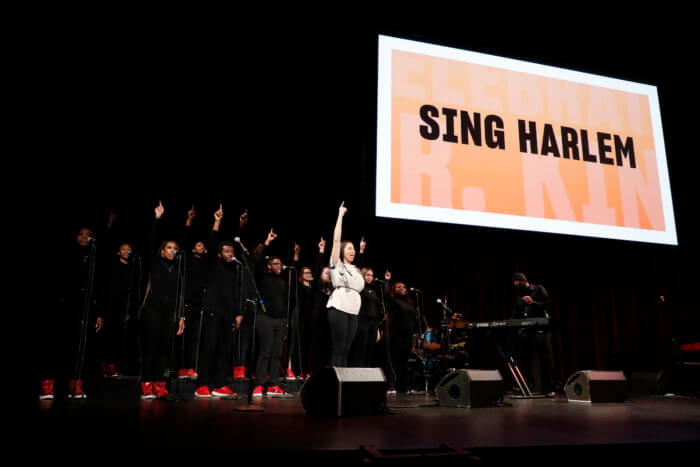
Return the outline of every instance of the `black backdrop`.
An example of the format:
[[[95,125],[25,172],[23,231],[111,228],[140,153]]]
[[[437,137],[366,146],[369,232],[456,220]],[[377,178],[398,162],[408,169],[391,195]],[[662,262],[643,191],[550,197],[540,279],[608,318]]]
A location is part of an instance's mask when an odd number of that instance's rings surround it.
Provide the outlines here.
[[[308,258],[321,235],[330,240],[339,202],[344,200],[348,209],[344,236],[355,241],[367,237],[369,261],[379,275],[388,267],[396,278],[425,291],[425,305],[431,322],[437,323],[436,297],[447,297],[451,307],[474,322],[509,317],[514,295],[509,277],[518,270],[549,290],[561,328],[554,345],[560,378],[580,368],[614,368],[633,361],[638,367],[659,368],[673,336],[684,342],[700,337],[697,309],[692,301],[697,250],[693,228],[696,131],[688,109],[697,109],[696,83],[685,69],[692,30],[674,20],[674,33],[660,37],[653,28],[670,20],[653,14],[640,21],[595,15],[576,21],[542,17],[505,23],[492,16],[483,21],[467,16],[447,24],[427,19],[408,23],[369,21],[366,13],[346,22],[281,19],[250,21],[238,17],[232,26],[162,22],[106,24],[101,20],[52,28],[52,33],[34,37],[30,83],[35,92],[29,106],[30,118],[42,130],[26,139],[26,150],[42,155],[44,162],[31,166],[31,187],[38,187],[45,229],[59,246],[70,246],[79,227],[85,225],[100,229],[113,209],[121,238],[143,251],[155,204],[164,201],[169,233],[177,237],[189,206],[196,204],[196,230],[203,236],[219,203],[224,203],[224,230],[246,208],[250,214],[250,236],[261,239],[271,227],[280,235],[274,244],[276,253],[289,258],[294,242],[301,244],[303,258]],[[658,86],[679,240],[678,247],[496,229],[380,219],[374,216],[377,32],[651,84]]]

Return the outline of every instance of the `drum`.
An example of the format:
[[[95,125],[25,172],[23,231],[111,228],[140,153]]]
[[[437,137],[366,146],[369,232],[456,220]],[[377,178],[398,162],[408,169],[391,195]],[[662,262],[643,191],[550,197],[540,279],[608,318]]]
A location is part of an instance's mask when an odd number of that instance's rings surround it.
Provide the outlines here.
[[[437,331],[432,329],[428,329],[423,336],[421,340],[421,348],[427,351],[433,352],[441,348],[440,342],[439,344],[438,339]]]

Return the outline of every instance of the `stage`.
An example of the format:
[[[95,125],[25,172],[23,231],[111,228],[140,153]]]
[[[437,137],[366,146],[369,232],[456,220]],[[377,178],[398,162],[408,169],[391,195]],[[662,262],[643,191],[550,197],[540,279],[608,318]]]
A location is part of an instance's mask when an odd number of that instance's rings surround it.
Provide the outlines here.
[[[138,456],[162,460],[191,458],[203,460],[252,458],[261,462],[273,459],[328,459],[335,463],[359,464],[372,457],[361,446],[373,446],[387,456],[404,455],[400,464],[444,462],[453,455],[472,460],[478,458],[495,463],[534,459],[565,465],[574,461],[595,460],[601,456],[644,461],[667,459],[696,449],[700,443],[700,398],[631,395],[627,403],[569,403],[563,395],[553,399],[517,400],[506,397],[504,406],[470,409],[439,407],[434,397],[423,394],[387,395],[388,414],[342,418],[319,418],[305,415],[298,395],[285,399],[266,397],[254,400],[254,405],[265,410],[261,412],[235,412],[235,408],[246,407],[246,398],[233,400],[177,398],[173,400],[141,400],[136,397],[122,398],[93,397],[83,401],[63,399],[37,402],[31,433],[32,440],[42,440],[33,454],[46,458],[74,458],[76,448],[81,456],[88,453],[118,461]],[[455,447],[468,449],[470,454],[455,451]]]

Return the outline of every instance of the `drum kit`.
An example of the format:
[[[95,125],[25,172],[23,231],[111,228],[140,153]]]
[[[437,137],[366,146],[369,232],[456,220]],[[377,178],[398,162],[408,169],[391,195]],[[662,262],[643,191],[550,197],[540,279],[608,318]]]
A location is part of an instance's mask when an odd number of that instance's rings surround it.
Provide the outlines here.
[[[467,321],[455,314],[451,319],[443,319],[439,329],[427,328],[424,333],[417,336],[417,342],[409,359],[409,383],[412,389],[429,391],[433,389],[443,376],[455,369],[468,367],[468,346]]]

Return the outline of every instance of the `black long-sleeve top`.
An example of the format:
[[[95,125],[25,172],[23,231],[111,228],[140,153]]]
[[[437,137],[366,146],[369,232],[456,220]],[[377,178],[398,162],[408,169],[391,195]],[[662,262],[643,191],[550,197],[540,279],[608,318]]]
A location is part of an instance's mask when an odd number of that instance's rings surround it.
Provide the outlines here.
[[[360,293],[362,301],[360,311],[358,315],[359,319],[372,323],[376,323],[379,319],[379,299],[376,288],[373,285],[365,286],[365,287],[361,293]]]
[[[242,267],[237,259],[229,263],[218,257],[219,236],[219,232],[212,230],[209,237],[207,245],[208,252],[207,267],[208,286],[206,298],[207,310],[211,313],[231,319],[241,314],[241,293]]]
[[[267,247],[263,246],[255,256],[255,264],[257,268],[257,282],[267,315],[273,318],[287,318],[287,311],[288,301],[291,297],[291,303],[288,305],[293,309],[295,296],[289,296],[289,290],[286,273],[276,274],[267,270],[267,266],[264,260]]]
[[[208,267],[206,262],[207,256],[216,255],[215,250],[211,250],[202,257],[198,257],[191,253],[192,245],[192,230],[190,226],[185,226],[181,239],[181,248],[186,252],[187,258],[187,267],[185,287],[185,302],[190,305],[197,308],[201,307],[203,298],[203,291],[207,286],[207,273]]]
[[[177,298],[178,269],[176,260],[169,260],[161,256],[159,239],[160,235],[160,222],[156,218],[152,226],[149,242],[152,257],[150,263],[150,299],[152,304],[157,305],[175,305]]]
[[[389,325],[390,329],[399,330],[402,332],[415,333],[416,329],[417,314],[415,306],[408,300],[408,296],[395,295],[391,296],[388,281],[385,285],[385,296],[387,300],[387,312],[389,316]]]
[[[115,260],[106,266],[103,284],[100,295],[101,309],[103,313],[119,312],[123,314],[128,313],[137,306],[138,294],[138,279],[137,268],[133,262],[125,263],[119,260]]]
[[[542,285],[536,285],[530,284],[528,288],[521,290],[519,295],[515,302],[512,319],[518,319],[544,317],[549,317],[549,306],[551,301],[545,289]],[[523,300],[523,296],[529,296],[533,299],[533,304],[529,304]]]

